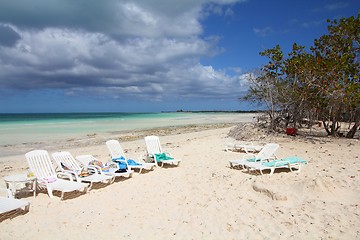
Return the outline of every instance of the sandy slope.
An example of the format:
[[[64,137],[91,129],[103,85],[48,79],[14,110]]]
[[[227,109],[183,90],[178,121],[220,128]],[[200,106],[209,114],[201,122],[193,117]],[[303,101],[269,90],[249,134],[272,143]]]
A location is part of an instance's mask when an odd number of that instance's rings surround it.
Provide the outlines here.
[[[30,213],[0,222],[0,239],[94,239],[98,238],[123,239],[252,239],[360,239],[360,209],[360,145],[358,140],[338,139],[305,139],[282,136],[267,139],[279,143],[278,158],[295,155],[310,161],[300,173],[278,172],[271,176],[267,175],[261,176],[229,168],[228,160],[241,158],[244,153],[234,152],[224,152],[224,145],[234,141],[226,136],[230,128],[221,128],[198,132],[172,135],[160,137],[164,149],[182,159],[181,166],[172,168],[158,168],[153,171],[139,175],[135,174],[132,178],[118,181],[109,186],[100,186],[84,195],[68,195],[66,200],[62,201],[57,197],[51,199],[44,193],[39,193],[36,198],[26,197],[31,203]],[[24,171],[27,167],[24,156],[0,157],[1,175]],[[58,149],[69,150],[74,155],[90,153],[101,159],[109,158],[105,144],[72,149]],[[128,150],[128,157],[136,158],[145,152],[145,142],[141,140],[122,142],[122,147]]]

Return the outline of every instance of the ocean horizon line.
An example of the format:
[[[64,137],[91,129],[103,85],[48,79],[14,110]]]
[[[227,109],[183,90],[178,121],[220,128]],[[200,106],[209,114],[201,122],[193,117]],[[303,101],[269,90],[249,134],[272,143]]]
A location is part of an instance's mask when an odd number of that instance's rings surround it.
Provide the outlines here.
[[[262,112],[265,110],[211,110],[185,110],[179,109],[181,110],[171,110],[151,111],[147,112],[143,111],[135,112],[137,111],[96,111],[92,112],[88,111],[80,112],[71,112],[73,111],[65,112],[0,112],[0,115],[9,115],[24,114],[22,115],[31,114],[94,114],[98,113],[107,114],[105,113],[112,114],[119,113],[140,114],[145,114],[166,113],[183,113],[181,112],[188,113],[228,113],[226,112],[233,113],[253,113]]]

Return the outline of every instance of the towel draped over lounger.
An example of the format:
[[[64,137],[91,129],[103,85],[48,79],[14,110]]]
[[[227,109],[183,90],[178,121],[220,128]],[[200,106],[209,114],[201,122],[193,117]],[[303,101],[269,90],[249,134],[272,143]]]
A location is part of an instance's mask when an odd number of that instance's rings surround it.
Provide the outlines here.
[[[169,156],[164,153],[159,153],[161,154],[155,154],[155,158],[157,162],[160,162],[166,160],[173,160],[174,158]]]
[[[103,172],[109,172],[109,167],[105,166],[104,165],[101,161],[97,160],[93,160],[89,162],[89,165],[92,165],[100,167]]]
[[[125,158],[124,157],[120,157],[118,158],[113,158],[112,160],[118,164],[120,170],[121,169],[126,169],[127,167],[125,162],[121,162],[123,161],[126,161],[128,165],[133,166],[135,166],[142,165],[138,163],[131,159],[125,160]],[[118,160],[123,160],[121,161],[116,161]]]

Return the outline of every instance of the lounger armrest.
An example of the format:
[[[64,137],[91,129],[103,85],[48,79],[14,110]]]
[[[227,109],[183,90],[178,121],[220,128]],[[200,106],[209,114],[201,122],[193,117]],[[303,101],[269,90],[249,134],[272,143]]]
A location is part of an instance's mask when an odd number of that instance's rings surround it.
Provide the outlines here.
[[[2,188],[1,186],[0,191],[4,193],[5,193],[7,198],[14,198],[10,190],[6,188]]]
[[[65,170],[64,173],[70,174],[69,175],[74,177],[77,182],[80,182],[79,173],[75,171],[69,170]]]
[[[102,174],[102,171],[101,167],[94,165],[88,165],[87,168],[89,170],[91,170],[91,173],[98,174]]]
[[[243,150],[244,150],[246,154],[251,154],[251,150],[250,152],[249,149],[245,146],[244,145]]]
[[[252,146],[254,146],[253,142],[251,142],[243,146],[243,148],[247,155],[248,154],[253,154],[253,152],[256,152],[255,148]]]
[[[89,165],[88,164],[87,169],[90,170],[94,171],[95,174],[98,174],[102,172],[101,168],[98,166],[93,165]]]
[[[251,153],[247,153],[245,154],[244,154],[242,159],[244,160],[247,159],[254,158],[257,156],[255,154]]]
[[[142,156],[143,161],[146,162],[155,162],[155,156],[151,154],[146,154]]]
[[[114,168],[118,169],[119,168],[117,164],[115,163],[117,162],[112,162],[114,161],[106,163],[106,167]]]
[[[290,168],[290,162],[288,161],[278,160],[280,161],[275,161],[274,167],[283,166],[285,164],[287,164]]]
[[[127,161],[125,160],[117,159],[112,161],[117,162],[122,162],[126,164],[127,164]]]
[[[118,159],[120,160],[112,160],[115,162],[122,162],[126,164],[126,168],[129,169],[130,169],[128,164],[126,160],[122,160]]]
[[[277,160],[276,156],[274,156],[264,159],[263,160],[268,162]]]
[[[227,143],[225,146],[225,151],[230,151],[231,149],[231,151],[235,149],[235,144],[233,143]]]
[[[59,178],[66,179],[70,179],[68,180],[73,181],[73,177],[71,176],[74,176],[70,173],[66,172],[58,172],[57,175]],[[76,178],[77,178],[76,174],[75,177]]]
[[[250,150],[254,148],[250,148],[246,146],[243,147],[245,148],[243,148],[247,155],[248,154],[253,154],[255,157],[255,154],[251,153],[255,151]]]
[[[165,154],[171,157],[172,157],[171,153],[167,152],[164,152]]]
[[[261,164],[266,162],[270,162],[276,160],[276,157],[269,157],[271,158],[260,159],[259,163]]]

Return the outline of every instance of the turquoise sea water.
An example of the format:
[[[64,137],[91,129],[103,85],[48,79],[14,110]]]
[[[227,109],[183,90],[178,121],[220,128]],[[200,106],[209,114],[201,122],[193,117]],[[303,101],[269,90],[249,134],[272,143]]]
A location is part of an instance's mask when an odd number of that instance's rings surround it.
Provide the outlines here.
[[[84,137],[89,134],[96,134],[147,129],[152,128],[196,124],[223,123],[247,121],[251,121],[253,114],[235,113],[50,113],[48,114],[0,114],[0,145],[8,145],[34,142],[50,140],[68,139],[78,137]]]

